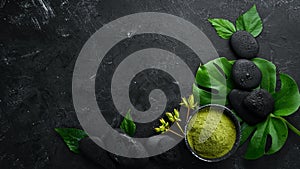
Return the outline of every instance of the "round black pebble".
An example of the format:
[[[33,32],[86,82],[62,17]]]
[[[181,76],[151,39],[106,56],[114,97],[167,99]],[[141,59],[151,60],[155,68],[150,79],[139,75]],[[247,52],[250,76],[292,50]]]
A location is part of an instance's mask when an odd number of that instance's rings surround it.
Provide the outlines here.
[[[257,55],[259,51],[259,47],[258,43],[254,37],[249,33],[245,31],[237,31],[232,35],[230,40],[231,46],[233,50],[238,56],[238,57],[246,59],[251,59],[257,56]]]
[[[112,160],[108,154],[106,150],[103,149],[95,143],[94,142],[91,138],[87,137],[88,138],[82,138],[84,139],[80,140],[79,145],[80,153],[82,154],[96,164],[106,169],[115,169],[117,168],[115,164]],[[95,137],[94,139],[103,144],[102,140],[99,140],[101,139]]]
[[[260,83],[262,78],[262,74],[258,67],[251,61],[244,59],[238,59],[234,64],[232,68],[232,79],[236,86],[241,89],[247,89],[245,90],[252,89],[253,89],[259,86]]]
[[[114,149],[118,149],[122,150],[123,148],[124,153],[131,154],[129,155],[136,156],[140,156],[143,154],[148,154],[148,153],[143,145],[139,142],[135,141],[130,137],[124,134],[120,134],[118,137],[114,136],[115,138],[108,138],[108,140],[105,140],[105,145],[109,147],[114,147]],[[147,164],[149,160],[149,158],[131,158],[120,156],[115,154],[109,153],[110,157],[120,166],[118,167],[123,167],[127,168],[136,169],[141,168]],[[110,139],[117,140],[113,142],[111,141],[110,140]],[[115,144],[116,141],[119,144]]]
[[[169,150],[159,155],[153,157],[154,161],[160,164],[169,165],[169,166],[178,165],[179,160],[181,160],[181,154],[178,147],[174,147]]]
[[[181,159],[181,154],[179,151],[178,147],[176,146],[161,154],[155,156],[150,159],[153,159],[156,163],[169,165],[173,164],[176,165]],[[171,145],[174,145],[175,141],[176,143],[175,139],[167,135],[159,135],[152,138],[152,139],[147,142],[147,146],[149,150],[148,150],[149,152],[154,151],[165,149]]]
[[[234,89],[229,93],[228,98],[230,103],[236,114],[244,121],[248,124],[250,125],[254,125],[264,120],[263,118],[255,116],[251,111],[244,106],[243,101],[250,93],[250,92],[237,89]]]
[[[271,94],[266,91],[267,90],[261,89],[260,89],[252,91],[247,97],[246,96],[243,102],[246,108],[257,116],[259,117],[266,118],[269,114],[273,112],[274,108],[274,100]]]

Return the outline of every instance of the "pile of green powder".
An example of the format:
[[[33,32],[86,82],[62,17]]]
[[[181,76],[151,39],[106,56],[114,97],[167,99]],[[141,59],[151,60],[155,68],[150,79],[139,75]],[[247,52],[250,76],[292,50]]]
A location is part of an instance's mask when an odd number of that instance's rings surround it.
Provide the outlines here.
[[[210,159],[219,158],[227,154],[232,148],[235,142],[236,138],[236,130],[233,121],[219,110],[211,107],[208,107],[201,110],[193,116],[188,125],[187,132],[187,137],[188,143],[192,149],[196,152],[196,154],[202,157]]]

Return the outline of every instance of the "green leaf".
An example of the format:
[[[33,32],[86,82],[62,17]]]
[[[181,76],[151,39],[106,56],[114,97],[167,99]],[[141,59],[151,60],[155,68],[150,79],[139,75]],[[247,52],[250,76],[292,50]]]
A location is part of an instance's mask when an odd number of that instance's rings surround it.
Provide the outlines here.
[[[131,115],[130,114],[130,110],[128,110],[128,111],[120,126],[121,129],[128,135],[132,137],[132,135],[133,137],[136,131],[136,126],[132,119]]]
[[[233,86],[232,80],[230,79],[231,75],[231,71],[232,65],[226,58],[222,57],[211,61],[199,67],[199,68],[196,75],[196,84],[193,85],[193,93],[195,97],[199,97],[200,98],[195,100],[200,100],[200,105],[203,105],[211,103],[220,104],[228,104],[227,98],[227,94],[232,90]]]
[[[270,149],[265,153],[268,154],[273,154],[280,150],[282,148],[286,141],[288,136],[288,130],[287,126],[285,122],[279,119],[275,118],[272,117],[270,121],[269,122],[268,128],[268,132],[270,135],[272,139],[272,143]]]
[[[260,69],[262,73],[262,80],[260,86],[260,88],[262,88],[266,90],[270,93],[272,94],[275,93],[276,83],[276,66],[271,62],[261,58],[255,58],[251,60],[257,65],[257,67]]]
[[[256,6],[257,5],[253,5],[247,12],[239,16],[237,20],[236,21],[236,26],[237,30],[244,30],[248,32],[254,36],[255,37],[256,37],[262,32],[263,28],[262,21],[257,11]]]
[[[280,150],[285,143],[288,136],[288,129],[285,122],[277,118],[272,117],[268,117],[268,119],[264,122],[257,124],[257,129],[254,133],[248,145],[245,156],[246,159],[256,159],[266,154],[272,154]],[[271,145],[270,149],[266,152],[265,151],[266,143],[268,135],[270,136],[271,140]]]
[[[288,128],[292,131],[299,136],[300,136],[300,131],[290,123],[284,118],[279,116],[273,116],[276,118],[280,119],[284,122],[285,122]]]
[[[79,141],[84,138],[88,136],[83,130],[72,128],[55,128],[55,130],[63,139],[66,144],[70,150],[71,151],[78,154],[79,152]]]
[[[217,33],[221,38],[225,39],[229,39],[232,35],[235,31],[236,33],[236,29],[233,23],[232,24],[229,20],[217,18],[213,18],[215,19],[208,19],[208,20],[212,25],[215,29]]]
[[[278,116],[287,116],[292,114],[298,110],[300,105],[300,96],[298,87],[296,82],[288,75],[284,74],[280,74],[281,84],[281,89],[273,95],[273,97],[275,101],[275,110],[274,114]]]
[[[268,124],[269,119],[264,122],[257,124],[257,129],[254,133],[248,145],[245,156],[246,159],[256,159],[264,155],[266,143],[267,137],[267,131],[266,129],[268,125]]]
[[[251,126],[246,123],[243,123],[241,127],[241,132],[242,130],[241,136],[240,145],[243,145],[247,140],[251,134],[255,131],[256,127],[257,126]]]

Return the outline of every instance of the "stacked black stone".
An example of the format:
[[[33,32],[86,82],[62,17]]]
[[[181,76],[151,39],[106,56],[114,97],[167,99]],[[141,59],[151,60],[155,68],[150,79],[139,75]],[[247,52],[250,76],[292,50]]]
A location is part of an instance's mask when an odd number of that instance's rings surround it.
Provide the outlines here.
[[[231,91],[228,96],[230,103],[236,112],[242,119],[244,121],[250,125],[254,125],[265,120],[270,113],[274,110],[274,100],[271,94],[267,91],[263,89],[256,89],[260,84],[263,76],[260,70],[251,60],[256,57],[259,51],[259,47],[258,43],[254,37],[249,33],[245,31],[238,31],[231,36],[230,43],[232,48],[234,52],[239,58],[233,65],[232,69],[231,76],[236,88]]]

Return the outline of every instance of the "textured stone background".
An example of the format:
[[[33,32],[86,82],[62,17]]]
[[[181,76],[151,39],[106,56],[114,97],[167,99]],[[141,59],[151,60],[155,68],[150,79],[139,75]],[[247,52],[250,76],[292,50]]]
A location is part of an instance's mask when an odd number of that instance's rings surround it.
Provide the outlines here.
[[[85,169],[102,168],[95,165],[80,155],[74,155],[67,149],[63,142],[52,129],[56,127],[80,127],[73,107],[71,93],[71,82],[73,67],[81,48],[87,39],[98,29],[110,21],[131,13],[150,11],[157,12],[166,12],[184,18],[199,27],[210,39],[221,56],[234,60],[234,56],[229,47],[228,41],[220,39],[207,21],[208,17],[222,17],[234,21],[242,11],[246,10],[255,3],[260,13],[264,23],[264,31],[258,38],[261,48],[259,56],[275,63],[281,71],[290,75],[300,84],[300,1],[294,0],[259,0],[255,1],[237,0],[151,0],[146,1],[136,0],[40,0],[0,0],[0,109],[0,169],[39,169],[46,168]],[[184,143],[177,146],[185,158],[176,166],[170,167],[152,163],[151,168],[264,168],[300,168],[300,138],[290,132],[289,137],[283,149],[275,155],[267,156],[255,161],[246,161],[241,157],[245,147],[241,148],[234,156],[220,163],[210,164],[202,162],[194,158],[186,149]],[[287,119],[300,129],[300,111]]]

